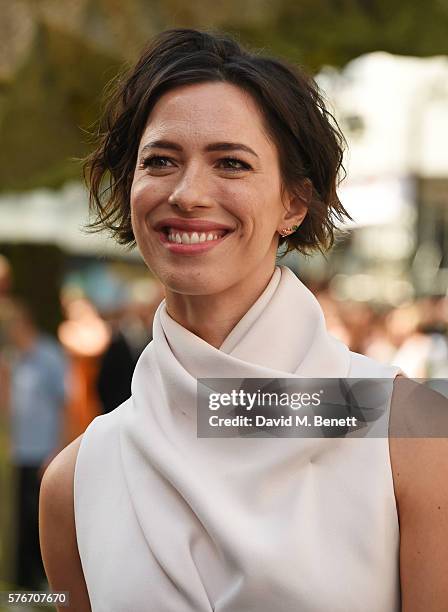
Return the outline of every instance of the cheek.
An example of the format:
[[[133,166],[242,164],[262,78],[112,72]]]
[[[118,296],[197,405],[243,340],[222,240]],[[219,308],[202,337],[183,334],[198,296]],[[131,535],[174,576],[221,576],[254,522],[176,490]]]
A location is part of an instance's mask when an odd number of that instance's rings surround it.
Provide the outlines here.
[[[134,178],[131,188],[130,195],[130,201],[131,209],[139,210],[151,200],[150,196],[151,192],[148,188],[147,182],[140,178]]]
[[[235,181],[236,185],[225,185],[218,195],[217,200],[225,204],[232,213],[242,221],[244,225],[251,227],[253,230],[259,226],[262,221],[269,199],[266,191],[269,187],[258,182],[250,183]]]
[[[142,221],[147,214],[156,207],[158,203],[166,197],[165,193],[161,191],[159,184],[154,184],[149,180],[144,177],[139,178],[135,178],[132,184],[130,194],[130,200],[131,218],[133,223]]]
[[[151,209],[153,200],[142,181],[132,183],[130,194],[130,201],[131,223],[134,234],[137,240],[144,235],[145,229],[145,220],[148,213]]]
[[[268,237],[276,228],[280,219],[282,210],[282,205],[277,193],[272,188],[272,186],[267,184],[263,190],[258,190],[244,201],[244,213],[248,221],[252,226],[252,230],[254,233]]]

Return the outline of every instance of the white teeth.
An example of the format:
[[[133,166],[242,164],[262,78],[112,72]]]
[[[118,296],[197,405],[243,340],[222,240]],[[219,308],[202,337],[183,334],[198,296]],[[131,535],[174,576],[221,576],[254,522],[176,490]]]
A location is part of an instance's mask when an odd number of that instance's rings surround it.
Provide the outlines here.
[[[172,229],[168,229],[168,241],[173,242],[180,244],[195,244],[206,241],[218,240],[221,236],[217,234],[211,232],[207,233],[203,232],[200,233],[196,232],[189,233],[185,232],[180,233]]]

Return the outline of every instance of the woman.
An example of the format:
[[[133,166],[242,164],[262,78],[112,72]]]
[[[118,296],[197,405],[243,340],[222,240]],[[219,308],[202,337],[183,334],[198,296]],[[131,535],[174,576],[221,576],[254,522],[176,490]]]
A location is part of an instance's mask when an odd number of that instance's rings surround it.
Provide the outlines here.
[[[137,244],[146,264],[165,286],[166,298],[156,312],[151,341],[133,372],[132,397],[113,412],[95,419],[84,433],[56,458],[44,476],[41,494],[41,536],[44,562],[52,589],[70,591],[72,609],[99,612],[305,611],[378,612],[447,609],[447,494],[439,479],[446,474],[448,461],[432,443],[390,441],[391,465],[388,439],[230,439],[196,438],[196,379],[203,377],[250,378],[271,377],[394,377],[400,372],[354,353],[327,333],[322,312],[315,298],[287,268],[275,266],[278,244],[306,253],[333,243],[334,220],[348,216],[336,196],[336,181],[342,158],[341,137],[312,80],[283,62],[246,52],[232,38],[191,30],[170,30],[157,37],[116,91],[107,111],[102,138],[88,162],[88,177],[98,227],[109,227],[121,244]]]

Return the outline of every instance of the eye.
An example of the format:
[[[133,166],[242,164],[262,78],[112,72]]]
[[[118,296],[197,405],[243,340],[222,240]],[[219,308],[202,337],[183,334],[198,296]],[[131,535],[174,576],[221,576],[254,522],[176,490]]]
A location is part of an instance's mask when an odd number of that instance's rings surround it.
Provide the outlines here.
[[[167,157],[152,155],[142,160],[139,165],[139,169],[145,169],[149,168],[157,170],[161,170],[169,168],[173,166],[167,164],[173,163],[171,159]]]
[[[228,158],[223,158],[219,160],[219,164],[224,163],[226,164],[226,169],[232,170],[233,171],[250,170],[251,166],[245,162],[236,158],[226,157]]]

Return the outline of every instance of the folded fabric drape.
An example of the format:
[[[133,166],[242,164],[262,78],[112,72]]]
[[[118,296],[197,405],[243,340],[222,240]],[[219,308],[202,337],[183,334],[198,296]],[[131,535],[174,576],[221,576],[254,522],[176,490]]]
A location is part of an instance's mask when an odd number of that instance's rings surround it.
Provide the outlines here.
[[[398,561],[399,533],[387,439],[196,438],[197,378],[214,377],[244,378],[343,377],[391,378],[400,372],[352,352],[327,332],[323,313],[315,297],[287,267],[276,267],[267,288],[217,349],[172,320],[163,301],[155,314],[152,342],[144,350],[134,372],[131,398],[111,413],[96,418],[86,430],[79,451],[75,474],[75,517],[79,550],[93,611],[222,612],[323,612],[379,612],[400,610]]]

